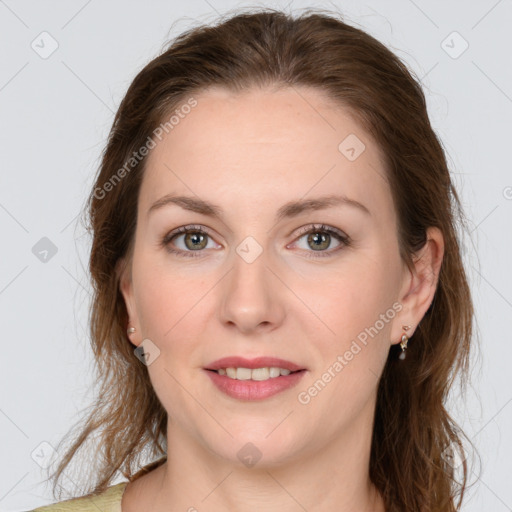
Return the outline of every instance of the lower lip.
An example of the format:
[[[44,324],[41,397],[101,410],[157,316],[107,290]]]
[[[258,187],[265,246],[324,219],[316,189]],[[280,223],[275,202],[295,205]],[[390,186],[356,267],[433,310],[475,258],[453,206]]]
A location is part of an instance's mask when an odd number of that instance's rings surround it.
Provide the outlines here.
[[[224,375],[219,375],[216,371],[208,370],[204,370],[209,376],[218,389],[233,398],[244,400],[252,401],[265,399],[295,386],[304,375],[305,370],[298,371],[285,376],[280,376],[275,378],[271,378],[264,381],[244,380],[233,379]]]

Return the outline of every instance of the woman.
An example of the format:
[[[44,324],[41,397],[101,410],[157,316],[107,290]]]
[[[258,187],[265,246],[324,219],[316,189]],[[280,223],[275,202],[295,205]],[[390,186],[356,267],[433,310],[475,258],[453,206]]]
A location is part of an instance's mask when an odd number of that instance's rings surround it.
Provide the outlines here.
[[[473,308],[456,229],[464,219],[440,143],[431,127],[421,86],[402,62],[376,39],[330,15],[309,12],[295,18],[273,10],[232,16],[213,27],[200,27],[183,34],[136,76],[118,110],[88,206],[93,237],[90,268],[96,291],[91,313],[91,335],[103,385],[95,409],[53,476],[55,486],[81,447],[98,430],[100,448],[90,469],[87,496],[36,510],[190,510],[265,510],[442,512],[460,510],[468,473],[462,442],[464,436],[443,405],[454,376],[467,377]],[[141,469],[137,467],[144,449],[155,462]],[[110,485],[119,470],[130,482]]]

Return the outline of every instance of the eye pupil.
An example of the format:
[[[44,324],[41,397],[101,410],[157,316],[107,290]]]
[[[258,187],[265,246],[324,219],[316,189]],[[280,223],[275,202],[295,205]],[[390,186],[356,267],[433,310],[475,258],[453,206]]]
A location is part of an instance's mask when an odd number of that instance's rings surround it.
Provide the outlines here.
[[[308,243],[313,242],[314,244],[314,250],[324,249],[328,247],[330,239],[330,235],[322,234],[318,233],[313,233],[308,236]]]
[[[202,244],[200,243],[206,241],[206,236],[203,234],[196,232],[190,232],[185,235],[185,243],[187,247],[188,248],[192,250],[202,249],[207,245],[205,244],[199,245]],[[189,245],[188,241],[192,241],[192,245]]]

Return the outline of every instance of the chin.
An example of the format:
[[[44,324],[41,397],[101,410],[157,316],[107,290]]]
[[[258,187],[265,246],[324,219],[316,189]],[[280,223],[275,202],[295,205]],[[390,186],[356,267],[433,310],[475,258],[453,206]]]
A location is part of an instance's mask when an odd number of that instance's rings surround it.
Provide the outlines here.
[[[279,466],[297,456],[297,443],[300,439],[299,434],[295,440],[289,431],[284,430],[278,433],[279,428],[275,429],[276,425],[274,421],[272,428],[268,429],[265,422],[265,429],[258,431],[252,430],[250,425],[246,424],[246,428],[236,432],[226,425],[227,430],[234,436],[224,436],[227,442],[219,445],[219,437],[209,440],[210,450],[214,452],[220,457],[231,464],[249,468],[257,467],[261,469]]]

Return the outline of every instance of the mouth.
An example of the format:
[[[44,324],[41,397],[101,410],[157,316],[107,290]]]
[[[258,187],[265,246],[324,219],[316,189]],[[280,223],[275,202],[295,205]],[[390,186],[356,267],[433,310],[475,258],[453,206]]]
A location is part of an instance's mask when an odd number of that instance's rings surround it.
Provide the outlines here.
[[[249,401],[262,400],[282,392],[297,385],[308,369],[296,363],[281,358],[264,356],[251,359],[238,356],[230,356],[216,360],[203,369],[210,378],[212,383],[224,394],[232,398]]]
[[[225,395],[231,398],[244,401],[259,401],[263,400],[290,389],[296,386],[306,373],[306,369],[291,371],[287,369],[276,367],[268,367],[250,369],[243,367],[227,367],[226,369],[220,368],[216,370],[210,369],[202,369],[217,389]],[[279,372],[278,376],[269,376],[275,375]]]

